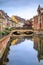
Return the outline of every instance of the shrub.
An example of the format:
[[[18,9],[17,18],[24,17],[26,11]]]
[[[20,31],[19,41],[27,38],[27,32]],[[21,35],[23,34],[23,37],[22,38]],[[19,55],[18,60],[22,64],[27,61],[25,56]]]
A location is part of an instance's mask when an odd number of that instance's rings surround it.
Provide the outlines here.
[[[5,32],[3,31],[0,33],[3,35],[5,35]]]

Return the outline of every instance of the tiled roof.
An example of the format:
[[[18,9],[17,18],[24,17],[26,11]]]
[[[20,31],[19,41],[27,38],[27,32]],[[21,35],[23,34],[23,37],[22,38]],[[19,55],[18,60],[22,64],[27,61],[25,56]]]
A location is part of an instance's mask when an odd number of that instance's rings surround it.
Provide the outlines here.
[[[19,21],[24,21],[26,20],[18,16],[13,16]]]
[[[6,14],[8,13],[6,13],[2,10],[0,10],[0,18],[8,18],[6,19],[11,20],[9,16]],[[1,14],[2,14],[2,15],[1,16]]]

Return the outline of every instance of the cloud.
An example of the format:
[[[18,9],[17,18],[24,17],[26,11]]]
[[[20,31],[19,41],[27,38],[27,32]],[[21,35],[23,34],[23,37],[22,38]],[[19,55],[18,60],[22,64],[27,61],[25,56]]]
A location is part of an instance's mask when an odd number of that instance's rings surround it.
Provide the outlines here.
[[[38,13],[35,12],[37,12],[37,8],[40,3],[42,7],[43,5],[43,0],[0,0],[0,9],[4,10],[7,14],[8,12],[8,15],[12,16],[10,15],[18,15],[18,16],[28,19],[26,18],[30,18]]]

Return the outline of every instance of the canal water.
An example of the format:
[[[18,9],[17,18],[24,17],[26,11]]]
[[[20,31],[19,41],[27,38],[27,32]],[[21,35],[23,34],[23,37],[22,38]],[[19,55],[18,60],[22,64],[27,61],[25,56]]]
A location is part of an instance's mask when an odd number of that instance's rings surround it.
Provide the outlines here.
[[[9,52],[7,56],[7,57],[9,61],[5,63],[7,64],[4,65],[43,65],[43,38],[37,37],[39,36],[36,36],[32,37],[16,37],[12,40]]]

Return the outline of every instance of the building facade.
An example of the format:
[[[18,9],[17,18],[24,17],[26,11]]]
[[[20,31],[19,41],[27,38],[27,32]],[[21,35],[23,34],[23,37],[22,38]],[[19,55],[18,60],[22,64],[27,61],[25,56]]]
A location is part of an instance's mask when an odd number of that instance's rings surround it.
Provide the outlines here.
[[[15,24],[15,28],[22,28],[24,24],[25,21],[26,20],[18,16],[12,16],[12,20],[13,20]]]
[[[42,6],[41,8],[39,4],[37,11],[38,13],[39,14],[34,17],[33,27],[35,28],[33,28],[35,33],[39,34],[43,34],[43,9]]]
[[[0,31],[3,31],[6,27],[11,28],[12,27],[12,23],[13,23],[11,19],[7,14],[8,13],[6,13],[2,10],[0,10]]]

